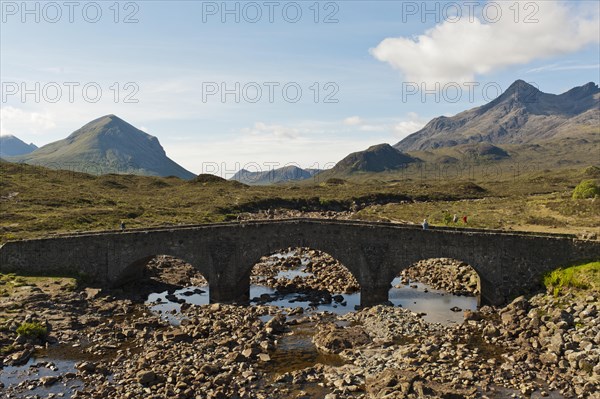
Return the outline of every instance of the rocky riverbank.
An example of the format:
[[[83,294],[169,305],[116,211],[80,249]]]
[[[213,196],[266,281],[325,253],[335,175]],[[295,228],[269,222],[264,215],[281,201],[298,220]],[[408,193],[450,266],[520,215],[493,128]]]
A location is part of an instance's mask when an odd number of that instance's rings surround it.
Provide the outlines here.
[[[557,391],[566,398],[595,398],[599,396],[600,370],[599,362],[600,326],[598,315],[599,295],[588,295],[582,302],[572,295],[557,299],[547,295],[538,295],[528,300],[522,296],[502,309],[484,307],[481,312],[466,312],[464,324],[450,327],[424,323],[409,310],[387,307],[375,307],[348,314],[340,319],[362,327],[371,340],[366,340],[362,334],[331,333],[331,324],[320,328],[315,337],[318,346],[338,353],[352,365],[339,375],[338,384],[342,392],[353,391],[353,386],[364,386],[368,397],[383,397],[392,392],[399,398],[444,397],[480,397],[502,387],[512,389],[521,397],[529,398],[534,391],[543,397]]]
[[[504,308],[483,307],[479,312],[465,312],[465,323],[452,326],[428,323],[412,311],[397,307],[379,306],[337,316],[331,314],[308,312],[300,308],[282,308],[266,305],[245,307],[225,305],[182,306],[178,326],[172,325],[150,310],[144,302],[149,292],[167,287],[172,290],[198,276],[183,263],[167,264],[173,259],[159,258],[152,262],[144,280],[119,290],[107,291],[42,280],[15,287],[10,296],[0,298],[0,344],[0,367],[6,369],[24,364],[35,356],[36,362],[26,367],[19,384],[0,387],[6,397],[58,397],[57,392],[73,398],[267,398],[271,399],[296,398],[503,398],[509,397],[598,398],[600,378],[600,340],[599,293],[589,293],[581,297],[568,293],[558,298],[543,293],[528,299],[521,296]],[[56,366],[52,361],[42,360],[38,357],[49,350],[66,353],[75,367]],[[46,332],[32,337],[16,333],[25,322],[44,327]],[[299,262],[308,267],[300,253],[281,260],[291,267]],[[305,352],[315,353],[303,359],[300,354]]]

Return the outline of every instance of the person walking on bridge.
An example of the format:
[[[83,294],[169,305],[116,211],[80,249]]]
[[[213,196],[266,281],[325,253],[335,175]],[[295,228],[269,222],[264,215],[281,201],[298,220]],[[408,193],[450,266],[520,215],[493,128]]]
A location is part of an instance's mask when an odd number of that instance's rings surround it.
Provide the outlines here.
[[[124,231],[126,227],[124,221],[121,221],[120,223],[120,227],[121,231]]]
[[[423,230],[428,230],[429,226],[427,219],[424,219],[422,223]]]

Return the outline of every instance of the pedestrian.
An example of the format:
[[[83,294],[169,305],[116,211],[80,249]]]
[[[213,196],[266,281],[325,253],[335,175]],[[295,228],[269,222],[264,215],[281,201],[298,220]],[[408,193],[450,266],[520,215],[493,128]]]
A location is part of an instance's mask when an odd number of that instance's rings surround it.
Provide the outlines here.
[[[429,227],[429,225],[427,219],[424,219],[422,223],[423,230],[427,230]]]
[[[463,215],[462,220],[465,225],[468,223],[467,220],[467,216],[465,215]]]
[[[124,221],[121,221],[120,224],[121,231],[124,231],[126,227]]]
[[[452,221],[455,225],[457,223],[459,219],[458,218],[457,214],[454,214],[453,217]]]

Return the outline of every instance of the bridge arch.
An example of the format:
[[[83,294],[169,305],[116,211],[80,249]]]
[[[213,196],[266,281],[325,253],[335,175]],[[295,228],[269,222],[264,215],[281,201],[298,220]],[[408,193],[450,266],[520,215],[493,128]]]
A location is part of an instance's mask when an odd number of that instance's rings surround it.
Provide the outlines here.
[[[365,284],[369,284],[370,278],[364,257],[357,248],[350,247],[342,240],[336,240],[335,237],[304,237],[300,235],[278,237],[274,239],[264,240],[250,244],[244,244],[238,250],[241,255],[238,258],[239,262],[238,271],[239,279],[233,285],[242,288],[243,292],[239,292],[236,296],[242,299],[242,302],[249,300],[249,295],[251,276],[253,268],[264,257],[278,252],[286,248],[306,248],[326,254],[338,261],[356,280],[361,288]]]
[[[482,263],[480,258],[458,250],[452,246],[447,247],[427,248],[421,251],[416,247],[404,256],[399,256],[396,264],[395,273],[391,281],[402,272],[409,269],[419,262],[425,260],[440,258],[446,258],[455,260],[466,263],[474,271],[478,279],[479,304],[489,304],[500,303],[500,299],[503,295],[498,289],[497,285],[493,279],[498,276],[498,270],[495,262]]]
[[[168,254],[157,254],[155,255],[145,256],[135,261],[124,267],[124,268],[116,278],[113,284],[115,286],[120,286],[134,281],[138,281],[144,278],[148,278],[150,276],[149,269],[150,264],[154,262],[159,268],[161,263],[165,263],[169,264],[175,262],[180,262],[193,268],[199,275],[203,277],[207,284],[209,284],[208,278],[193,264],[184,258]],[[158,270],[154,270],[154,272],[158,272]],[[191,283],[192,278],[190,278]]]

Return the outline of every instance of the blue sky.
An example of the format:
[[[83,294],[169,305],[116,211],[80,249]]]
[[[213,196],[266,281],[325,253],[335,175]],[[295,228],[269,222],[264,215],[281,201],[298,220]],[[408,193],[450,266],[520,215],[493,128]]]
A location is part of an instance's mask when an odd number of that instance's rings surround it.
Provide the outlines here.
[[[26,141],[41,145],[63,138],[92,119],[112,112],[158,138],[171,158],[195,173],[210,172],[230,177],[240,167],[267,169],[292,163],[305,167],[328,167],[348,154],[382,142],[394,144],[438,115],[451,115],[489,101],[518,78],[531,82],[545,92],[558,93],[600,78],[599,21],[600,1],[567,2],[539,1],[470,2],[342,1],[205,2],[195,1],[74,2],[71,9],[62,2],[28,2],[24,10],[21,2],[2,1],[0,76],[2,83],[1,134],[13,134]]]

